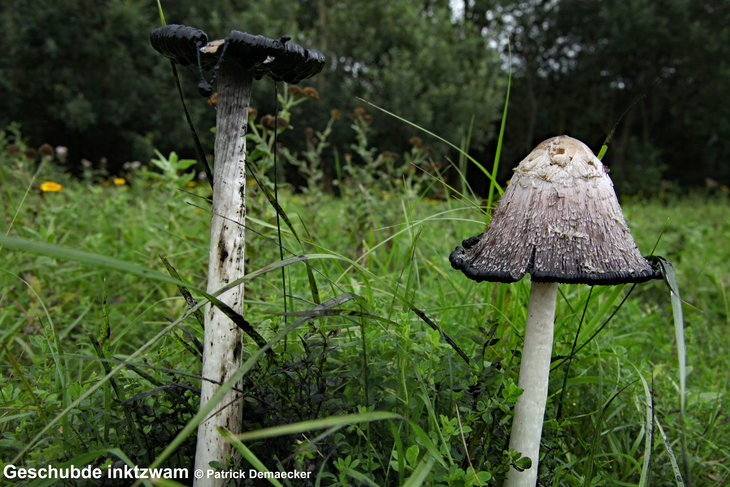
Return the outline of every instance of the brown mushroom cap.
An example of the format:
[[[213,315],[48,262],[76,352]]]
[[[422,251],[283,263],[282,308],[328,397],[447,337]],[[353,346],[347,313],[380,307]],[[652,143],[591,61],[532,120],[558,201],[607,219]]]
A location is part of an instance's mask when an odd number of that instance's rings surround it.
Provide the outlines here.
[[[640,253],[626,224],[610,178],[601,162],[584,143],[567,136],[558,136],[542,142],[515,168],[513,177],[500,201],[485,232],[478,236],[467,239],[450,254],[450,262],[455,269],[460,269],[468,277],[477,281],[516,282],[529,272],[533,281],[596,284],[611,284],[646,281],[661,276]]]

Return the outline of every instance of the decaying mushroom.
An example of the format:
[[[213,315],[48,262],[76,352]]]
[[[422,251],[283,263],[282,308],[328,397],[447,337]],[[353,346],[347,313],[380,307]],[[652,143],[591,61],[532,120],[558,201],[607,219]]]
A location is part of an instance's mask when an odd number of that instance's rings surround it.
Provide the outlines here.
[[[212,69],[217,75],[217,105],[213,191],[207,293],[214,294],[228,284],[244,276],[245,181],[246,135],[252,81],[266,75],[277,81],[296,83],[321,71],[325,58],[319,51],[306,49],[288,42],[289,38],[271,39],[234,30],[224,39],[207,43],[207,35],[199,29],[178,25],[166,25],[152,30],[150,37],[153,47],[174,62],[183,65],[197,64],[202,77],[204,71]],[[242,331],[220,310],[208,304],[206,308],[201,393],[201,407],[207,403],[221,384],[230,379],[241,364],[242,346]],[[217,429],[223,427],[235,433],[240,432],[243,414],[241,395],[233,390],[220,401],[221,407],[199,424],[195,468],[206,472],[212,461],[224,465],[232,455],[231,445],[222,439]],[[238,314],[243,314],[243,284],[216,296]],[[214,480],[206,475],[203,480],[195,479],[195,485],[221,485],[225,479]],[[209,95],[212,88],[204,77],[199,85],[200,94]]]
[[[662,276],[640,253],[626,224],[610,178],[601,162],[584,143],[567,136],[558,136],[542,142],[515,168],[513,178],[504,193],[485,232],[478,236],[467,239],[450,254],[451,266],[477,281],[516,282],[529,272],[532,281],[518,385],[523,391],[515,408],[509,447],[532,459],[531,467],[521,472],[511,468],[505,485],[535,487],[543,419],[547,397],[557,291],[557,283],[581,283],[595,285],[641,282]]]

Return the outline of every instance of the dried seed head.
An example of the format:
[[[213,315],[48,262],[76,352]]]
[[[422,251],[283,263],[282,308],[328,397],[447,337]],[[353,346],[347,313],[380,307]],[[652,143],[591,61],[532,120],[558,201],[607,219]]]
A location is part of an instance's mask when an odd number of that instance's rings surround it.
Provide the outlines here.
[[[303,95],[312,99],[317,100],[319,99],[319,94],[317,90],[315,88],[311,87],[304,87],[302,91]]]
[[[43,143],[38,149],[38,153],[43,157],[47,157],[52,158],[55,154],[55,152],[53,148],[50,144],[46,143]]]
[[[542,142],[515,168],[514,174],[485,232],[468,239],[449,256],[452,266],[463,271],[467,277],[479,281],[515,282],[529,272],[534,281],[599,284],[610,284],[645,281],[657,277],[657,273],[639,251],[624,220],[612,183],[601,162],[584,143],[567,136],[558,136]]]

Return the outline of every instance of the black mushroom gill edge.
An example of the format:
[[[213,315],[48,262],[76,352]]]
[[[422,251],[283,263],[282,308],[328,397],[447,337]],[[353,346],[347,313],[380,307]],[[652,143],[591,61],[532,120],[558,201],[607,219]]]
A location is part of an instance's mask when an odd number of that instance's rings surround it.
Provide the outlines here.
[[[462,243],[462,247],[458,247],[449,255],[449,261],[454,269],[461,270],[466,277],[478,282],[484,281],[510,283],[520,281],[526,274],[530,274],[533,282],[552,282],[572,284],[605,285],[610,285],[628,283],[639,283],[654,279],[659,279],[663,278],[661,267],[654,256],[645,257],[650,265],[651,271],[638,273],[614,272],[600,274],[580,273],[564,273],[558,274],[547,272],[534,271],[532,267],[532,258],[524,273],[516,275],[505,271],[492,271],[488,272],[482,271],[472,266],[465,257],[466,251],[478,242],[480,235],[465,239]]]

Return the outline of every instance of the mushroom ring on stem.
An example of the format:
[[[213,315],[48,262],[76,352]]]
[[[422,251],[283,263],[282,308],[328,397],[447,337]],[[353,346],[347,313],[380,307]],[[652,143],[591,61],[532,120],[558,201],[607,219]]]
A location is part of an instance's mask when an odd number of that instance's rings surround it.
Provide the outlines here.
[[[544,140],[515,168],[513,177],[506,189],[485,232],[465,241],[450,254],[451,265],[475,281],[516,282],[527,273],[531,274],[532,286],[528,308],[518,386],[523,390],[515,408],[509,448],[531,459],[531,467],[520,472],[511,467],[505,486],[536,486],[541,433],[547,397],[557,291],[557,283],[581,283],[594,285],[639,282],[661,277],[661,273],[641,255],[626,224],[610,178],[601,162],[584,143],[565,135]]]

